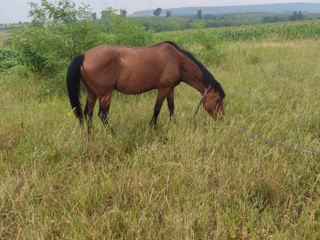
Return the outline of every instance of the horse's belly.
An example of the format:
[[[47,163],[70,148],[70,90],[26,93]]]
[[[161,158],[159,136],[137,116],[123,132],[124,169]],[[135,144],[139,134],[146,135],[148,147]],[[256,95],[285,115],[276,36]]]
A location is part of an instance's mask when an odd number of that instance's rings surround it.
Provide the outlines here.
[[[140,94],[157,88],[157,86],[152,84],[148,84],[145,82],[132,82],[128,81],[125,85],[116,85],[116,90],[122,93],[127,94]]]
[[[154,89],[158,88],[158,84],[159,82],[160,76],[156,76],[156,74],[151,74],[147,71],[137,69],[136,71],[127,71],[120,75],[116,85],[116,90],[122,93],[129,94],[138,94]]]

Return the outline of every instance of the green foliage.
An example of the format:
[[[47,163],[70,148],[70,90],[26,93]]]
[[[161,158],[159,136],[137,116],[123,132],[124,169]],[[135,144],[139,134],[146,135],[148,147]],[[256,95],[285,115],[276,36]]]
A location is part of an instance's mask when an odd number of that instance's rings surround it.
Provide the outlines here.
[[[304,18],[304,16],[302,12],[300,10],[299,12],[295,11],[293,13],[289,18],[291,21],[303,20]]]
[[[223,40],[232,41],[241,41],[255,39],[262,39],[270,37],[279,37],[283,39],[293,39],[303,37],[305,38],[310,37],[317,37],[320,33],[320,28],[319,21],[306,21],[302,22],[286,23],[272,24],[268,24],[255,26],[251,26],[238,28],[232,28],[220,30],[217,31],[217,35],[219,39]]]
[[[235,27],[212,29],[204,29],[203,23],[201,23],[201,31],[203,31],[209,36],[214,34],[219,44],[226,41],[231,41],[235,42],[239,41],[256,40],[270,38],[277,38],[285,40],[301,38],[317,38],[320,34],[320,25],[318,20],[313,21],[301,21],[271,24],[267,24],[250,26]],[[192,44],[198,42],[199,36],[199,30],[196,31],[192,30],[187,30],[183,31],[180,31],[178,35],[176,32],[166,32],[158,34],[158,40],[173,40],[178,38],[184,39],[184,45]],[[197,29],[197,24],[195,26]]]
[[[153,40],[153,29],[146,30],[145,27],[140,25],[133,19],[126,18],[123,14],[118,15],[116,14],[111,14],[108,19],[105,23],[107,28],[107,32],[109,33],[108,39],[108,43],[111,44],[127,45],[136,46],[144,46],[150,44]]]
[[[38,28],[30,26],[26,30],[22,31],[18,31],[12,32],[10,40],[14,48],[20,53],[18,59],[20,63],[29,67],[32,72],[37,72],[45,74],[53,73],[54,69],[54,61],[53,63],[49,61],[50,55],[50,51],[47,50],[52,46],[49,45],[50,41],[48,37],[49,34],[51,38],[56,36],[51,34],[51,32],[46,28]]]
[[[15,67],[18,63],[17,59],[18,55],[17,51],[13,50],[10,50],[0,49],[0,73],[5,72],[14,67]]]
[[[31,3],[30,15],[33,19],[33,24],[28,25],[26,28],[20,31],[12,31],[10,41],[12,45],[19,53],[19,62],[28,67],[30,71],[44,75],[55,76],[60,72],[65,70],[67,63],[77,54],[85,50],[94,46],[95,41],[94,37],[98,34],[91,21],[90,11],[82,7],[76,8],[74,3],[67,0],[60,0],[55,5],[46,0],[42,0],[40,6],[35,3]],[[81,21],[76,19],[82,19]]]
[[[149,17],[140,17],[135,19],[136,22],[148,29],[152,28],[155,32],[172,31],[177,30],[181,30],[194,27],[193,26],[193,22],[191,21],[186,21],[182,18],[180,18],[175,16],[172,16],[168,17],[161,18]],[[179,26],[178,28],[176,27]]]
[[[26,65],[33,72],[45,75],[55,75],[60,71],[65,69],[65,65],[71,60],[73,56],[82,52],[89,48],[93,47],[95,42],[94,36],[99,35],[92,26],[92,22],[88,21],[81,21],[66,25],[60,24],[51,24],[45,27],[32,25],[28,25],[26,29],[22,31],[16,31],[12,32],[10,40],[13,46],[19,53],[19,59],[20,63]]]
[[[111,17],[111,16],[116,14],[116,9],[111,8],[113,7],[109,7],[105,10],[102,10],[101,13],[101,18],[102,20],[106,20]]]
[[[196,53],[204,62],[214,64],[219,64],[225,59],[226,55],[223,51],[222,47],[218,40],[217,36],[213,33],[205,30],[204,28],[205,24],[203,21],[197,21],[195,25],[197,37],[198,41],[197,42],[201,44],[202,48]]]
[[[127,14],[127,10],[123,9],[120,9],[120,14],[124,16],[128,15]]]
[[[310,14],[304,13],[303,17],[299,17],[299,13],[285,13],[281,14],[267,13],[244,13],[222,14],[202,14],[202,12],[195,11],[195,15],[175,15],[173,14],[169,17],[180,23],[179,24],[181,30],[190,29],[194,29],[194,23],[200,19],[204,20],[205,28],[213,28],[231,26],[255,25],[259,24],[268,23],[292,21],[301,20],[311,20],[320,19],[320,14]],[[171,31],[175,30],[167,19],[163,18],[145,17],[137,17],[137,20],[147,28],[152,27],[156,32],[167,31]]]
[[[74,22],[78,19],[88,19],[91,15],[90,11],[88,10],[88,6],[84,5],[80,7],[76,8],[75,3],[69,0],[59,0],[58,2],[52,3],[47,0],[42,0],[40,5],[34,2],[30,3],[31,10],[30,10],[29,14],[32,19],[33,24],[38,25],[42,25],[50,23],[58,23],[58,22],[67,24]]]
[[[21,30],[12,31],[10,41],[14,49],[19,52],[18,60],[20,64],[27,66],[29,70],[35,73],[54,77],[59,76],[60,81],[64,81],[64,77],[66,69],[72,58],[76,55],[96,46],[103,44],[118,44],[138,46],[146,45],[153,42],[153,29],[146,31],[144,27],[126,18],[123,11],[119,16],[113,9],[109,9],[104,12],[104,20],[100,21],[93,21],[90,11],[83,7],[76,8],[75,4],[67,0],[60,0],[56,5],[44,0],[42,0],[40,6],[34,3],[31,3],[32,8],[30,14],[33,18],[33,24],[28,25],[25,29]]]

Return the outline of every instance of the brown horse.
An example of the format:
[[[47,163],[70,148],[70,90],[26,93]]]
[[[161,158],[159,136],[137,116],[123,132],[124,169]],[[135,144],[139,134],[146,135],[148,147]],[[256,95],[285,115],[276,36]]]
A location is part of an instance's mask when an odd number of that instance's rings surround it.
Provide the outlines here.
[[[108,125],[108,115],[112,93],[115,90],[127,94],[140,94],[153,89],[158,89],[158,93],[151,124],[156,125],[157,118],[164,100],[166,97],[171,118],[174,112],[174,89],[180,82],[184,82],[190,85],[199,91],[203,96],[202,100],[204,107],[211,116],[215,117],[219,114],[224,115],[223,101],[225,94],[221,86],[204,66],[190,53],[182,49],[173,42],[167,41],[144,47],[114,46],[99,46],[89,50],[75,57],[69,67],[67,75],[67,85],[70,102],[75,114],[79,118],[81,125],[83,115],[79,98],[80,78],[82,78],[87,94],[86,106],[84,112],[88,127],[89,133],[92,125],[91,121],[96,100],[99,99],[99,111],[98,115],[104,124]]]

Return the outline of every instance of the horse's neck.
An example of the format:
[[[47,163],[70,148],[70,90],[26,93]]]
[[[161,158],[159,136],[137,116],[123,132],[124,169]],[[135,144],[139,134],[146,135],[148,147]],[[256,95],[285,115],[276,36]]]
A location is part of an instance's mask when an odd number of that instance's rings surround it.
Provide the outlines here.
[[[205,90],[205,87],[202,81],[202,71],[195,63],[188,61],[184,63],[183,62],[182,81],[186,82],[189,85],[193,87],[198,90],[201,94],[203,94]]]

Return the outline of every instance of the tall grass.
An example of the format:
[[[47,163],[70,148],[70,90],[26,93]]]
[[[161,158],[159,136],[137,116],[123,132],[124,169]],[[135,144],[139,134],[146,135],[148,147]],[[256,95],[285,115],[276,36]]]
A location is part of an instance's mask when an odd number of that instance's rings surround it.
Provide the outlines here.
[[[137,96],[114,95],[111,103],[110,122],[115,132],[114,137],[103,128],[95,112],[93,134],[89,139],[72,114],[67,97],[56,94],[43,94],[49,87],[43,79],[21,79],[17,76],[1,77],[0,84],[0,239],[236,239],[318,239],[320,230],[320,182],[320,172],[319,157],[270,145],[223,127],[230,124],[239,126],[271,139],[320,150],[320,110],[319,101],[320,97],[319,40],[307,40],[246,42],[230,43],[226,45],[227,52],[225,61],[218,66],[208,67],[226,90],[226,117],[224,121],[214,121],[202,109],[194,121],[192,115],[201,95],[183,83],[175,91],[176,117],[171,123],[165,104],[161,112],[158,127],[155,131],[148,126],[157,93],[151,92]]]

